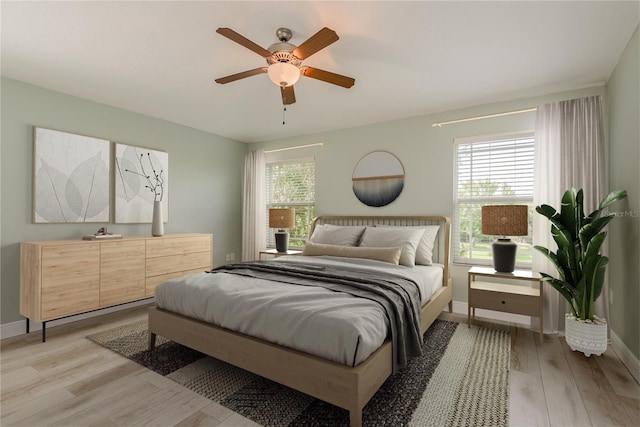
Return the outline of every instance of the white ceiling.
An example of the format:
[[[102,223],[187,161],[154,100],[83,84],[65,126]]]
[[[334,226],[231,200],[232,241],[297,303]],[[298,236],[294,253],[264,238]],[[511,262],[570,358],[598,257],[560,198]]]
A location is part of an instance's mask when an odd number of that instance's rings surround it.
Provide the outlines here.
[[[639,1],[607,2],[580,1],[564,2],[296,2],[190,1],[16,2],[2,1],[1,68],[3,76],[246,142],[255,142],[349,127],[605,83],[640,20]],[[265,48],[276,40],[275,30],[286,26],[294,32],[291,43],[298,45],[326,25],[341,37],[337,42],[305,60],[304,64],[356,78],[355,86],[349,90],[303,76],[295,86],[297,102],[286,109],[286,125],[282,124],[283,113],[279,89],[263,74],[224,85],[216,84],[213,79],[266,65],[262,57],[214,32],[219,27],[229,27]]]

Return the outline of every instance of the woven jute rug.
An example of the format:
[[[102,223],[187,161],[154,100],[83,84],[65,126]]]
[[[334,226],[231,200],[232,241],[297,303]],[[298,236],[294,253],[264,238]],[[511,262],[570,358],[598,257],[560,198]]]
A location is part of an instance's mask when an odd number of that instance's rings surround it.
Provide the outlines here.
[[[422,356],[413,358],[407,366],[387,380],[363,410],[364,426],[508,426],[508,397],[510,338],[508,331],[465,325],[437,319],[425,333]],[[145,320],[88,336],[87,338],[144,366],[264,426],[349,426],[349,416],[347,411],[283,386],[160,337],[153,352],[147,351],[147,322]]]

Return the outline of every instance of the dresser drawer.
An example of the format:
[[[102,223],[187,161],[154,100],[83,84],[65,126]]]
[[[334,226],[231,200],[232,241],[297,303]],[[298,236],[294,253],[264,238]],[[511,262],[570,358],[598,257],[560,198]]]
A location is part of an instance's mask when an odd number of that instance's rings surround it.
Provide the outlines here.
[[[146,259],[152,258],[201,252],[211,251],[212,247],[212,239],[210,235],[204,235],[202,236],[195,236],[168,238],[152,239],[146,240]]]
[[[164,275],[170,273],[198,269],[206,270],[211,268],[211,251],[205,252],[177,255],[152,258],[148,258],[146,261],[146,277],[148,278],[153,276]]]

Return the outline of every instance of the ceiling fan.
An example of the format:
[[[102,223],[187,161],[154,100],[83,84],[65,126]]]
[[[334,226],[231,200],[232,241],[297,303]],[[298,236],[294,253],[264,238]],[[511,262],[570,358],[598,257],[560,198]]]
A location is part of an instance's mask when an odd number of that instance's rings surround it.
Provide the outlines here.
[[[217,83],[224,84],[255,75],[266,73],[273,82],[280,87],[283,105],[293,104],[296,100],[293,86],[302,75],[347,88],[352,87],[355,82],[353,78],[312,67],[302,65],[302,61],[339,39],[338,35],[331,29],[325,27],[298,46],[288,43],[292,36],[291,30],[284,28],[279,28],[276,32],[279,42],[273,44],[265,49],[229,28],[218,28],[216,32],[229,39],[251,50],[266,59],[268,66],[254,69],[216,79]]]

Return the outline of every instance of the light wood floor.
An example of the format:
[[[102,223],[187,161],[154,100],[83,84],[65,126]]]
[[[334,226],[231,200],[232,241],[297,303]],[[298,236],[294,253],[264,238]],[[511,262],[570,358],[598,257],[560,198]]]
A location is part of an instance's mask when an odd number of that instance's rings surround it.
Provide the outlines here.
[[[41,343],[39,332],[1,341],[0,406],[1,426],[127,426],[140,425],[163,426],[252,426],[256,424],[211,401],[84,338],[88,334],[106,329],[146,317],[146,307],[140,307],[48,329],[47,343]],[[640,387],[610,349],[602,356],[588,358],[569,350],[564,341],[555,336],[546,336],[543,344],[533,332],[505,324],[490,323],[494,326],[511,329],[512,337],[510,388],[510,425],[518,426],[640,426]],[[441,318],[466,322],[466,316],[444,313]]]

